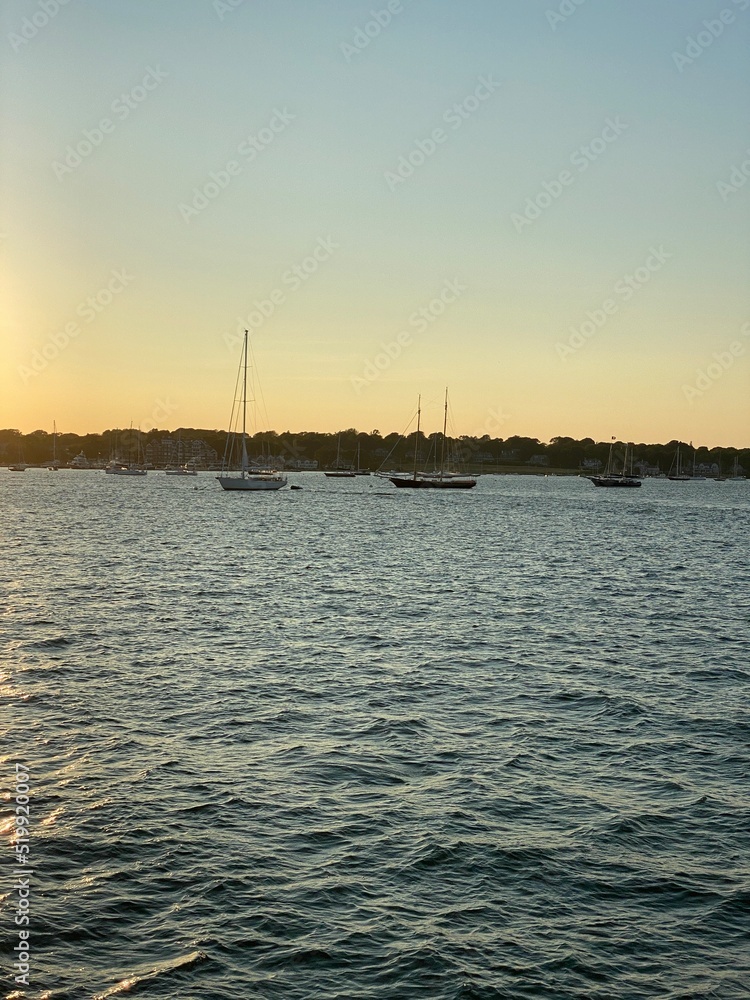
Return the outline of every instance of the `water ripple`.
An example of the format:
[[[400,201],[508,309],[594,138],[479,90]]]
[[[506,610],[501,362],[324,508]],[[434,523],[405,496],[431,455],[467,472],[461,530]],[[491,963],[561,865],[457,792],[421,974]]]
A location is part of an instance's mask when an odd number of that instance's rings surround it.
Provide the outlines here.
[[[579,479],[484,478],[470,496],[393,496],[383,484],[299,478],[308,490],[261,498],[225,498],[207,475],[190,485],[153,474],[137,483],[84,472],[46,476],[30,471],[12,486],[0,476],[0,514],[4,543],[0,575],[0,698],[7,721],[2,757],[7,775],[20,760],[31,772],[33,982],[21,995],[36,1000],[96,1000],[139,992],[153,998],[300,1000],[477,1000],[650,998],[744,1000],[750,978],[746,926],[750,895],[747,776],[750,770],[748,572],[738,539],[747,528],[750,490],[706,483],[688,494],[660,481],[615,498]],[[7,893],[3,934],[12,948],[12,893]],[[0,828],[12,844],[13,822]]]

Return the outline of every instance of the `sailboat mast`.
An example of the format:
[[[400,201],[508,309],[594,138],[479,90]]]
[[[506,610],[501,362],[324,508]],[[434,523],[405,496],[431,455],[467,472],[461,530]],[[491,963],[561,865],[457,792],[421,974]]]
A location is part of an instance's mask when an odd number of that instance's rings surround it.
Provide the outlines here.
[[[244,353],[243,376],[243,393],[242,404],[243,408],[242,417],[242,472],[243,478],[245,473],[247,465],[246,424],[247,386],[248,339],[248,330],[246,329],[244,333]]]
[[[446,437],[447,427],[448,399],[448,388],[446,387],[445,393],[444,416],[444,422],[441,451],[440,472],[440,479],[442,479],[444,474],[445,454]]]
[[[417,426],[415,441],[414,467],[413,476],[415,482],[417,478],[418,448],[421,417],[421,393],[418,397]]]

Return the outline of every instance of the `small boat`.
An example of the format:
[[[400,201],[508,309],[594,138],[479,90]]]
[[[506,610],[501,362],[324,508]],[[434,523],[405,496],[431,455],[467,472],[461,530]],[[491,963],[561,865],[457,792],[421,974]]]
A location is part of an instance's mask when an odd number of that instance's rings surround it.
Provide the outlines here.
[[[141,454],[140,432],[139,430],[135,450],[135,461],[129,459],[126,461],[117,456],[117,446],[115,452],[115,456],[107,464],[104,469],[105,474],[120,476],[133,476],[142,477],[147,475],[147,471],[140,460]],[[132,443],[133,431],[131,422],[130,431],[131,444],[128,449],[131,453],[131,459],[133,450]]]
[[[121,476],[146,476],[148,471],[134,464],[127,464],[118,460],[111,460],[104,469],[105,474]]]
[[[681,447],[678,445],[675,457],[667,477],[669,480],[681,482],[690,481],[705,481],[707,477],[696,474],[696,456],[694,450],[693,461],[693,474],[686,472],[681,459]]]
[[[56,439],[57,435],[56,430],[56,422],[53,421],[53,455],[51,464],[48,467],[49,471],[55,472],[59,471],[59,463],[56,454]]]
[[[20,444],[17,451],[18,457],[18,461],[8,466],[8,470],[12,472],[25,472],[28,467],[28,463],[25,462],[23,449]]]
[[[371,474],[370,470],[366,470],[361,468],[360,446],[360,442],[358,440],[357,449],[357,466],[354,472],[354,476],[370,476]]]
[[[242,425],[241,434],[234,429],[236,418],[235,409],[237,401],[235,397],[222,467],[222,474],[216,477],[222,489],[226,491],[276,491],[287,485],[287,478],[274,470],[258,469],[251,469],[247,453],[246,419],[247,405],[248,334],[248,333],[245,329],[243,352],[240,363],[243,376],[241,407]],[[240,453],[240,475],[231,475],[233,458],[238,448]]]
[[[735,456],[733,467],[732,475],[729,477],[729,481],[737,482],[738,481],[746,481],[746,476],[739,473],[739,460],[738,456]]]
[[[197,470],[194,461],[190,461],[175,469],[166,469],[165,474],[169,476],[197,476]]]
[[[417,419],[417,429],[415,439],[415,450],[413,474],[409,477],[399,476],[392,476],[388,477],[397,488],[416,489],[470,489],[476,486],[478,482],[475,478],[445,471],[447,432],[448,392],[447,387],[445,392],[444,415],[440,467],[437,472],[429,474],[418,472],[418,449],[421,418],[421,395],[418,400]]]
[[[341,435],[339,434],[337,446],[337,452],[335,468],[324,473],[327,478],[354,478],[356,474],[355,472],[349,469],[342,469],[341,466],[340,453]]]
[[[622,472],[617,474],[614,470],[613,451],[615,439],[613,436],[610,445],[608,459],[604,474],[586,477],[597,487],[610,488],[636,488],[641,487],[641,480],[627,473],[628,446],[626,443],[625,454],[623,460]]]

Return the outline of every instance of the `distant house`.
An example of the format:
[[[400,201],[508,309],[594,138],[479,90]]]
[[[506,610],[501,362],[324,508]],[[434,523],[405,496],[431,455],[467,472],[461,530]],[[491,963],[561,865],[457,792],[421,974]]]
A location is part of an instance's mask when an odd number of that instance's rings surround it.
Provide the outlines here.
[[[191,439],[173,438],[168,436],[153,440],[145,447],[146,462],[156,467],[173,466],[180,466],[188,462],[193,462],[196,466],[206,468],[217,464],[219,459],[216,450],[211,447],[202,439]]]
[[[601,468],[602,463],[599,459],[591,458],[583,459],[582,464],[582,468],[588,470],[593,470],[595,471]]]
[[[299,458],[291,459],[286,462],[286,468],[301,471],[312,471],[318,469],[318,460]]]
[[[283,455],[273,455],[261,453],[251,458],[251,462],[258,467],[276,469],[282,469],[292,466],[288,463]]]
[[[549,460],[548,456],[542,454],[532,455],[526,464],[534,466],[545,467],[549,465]]]

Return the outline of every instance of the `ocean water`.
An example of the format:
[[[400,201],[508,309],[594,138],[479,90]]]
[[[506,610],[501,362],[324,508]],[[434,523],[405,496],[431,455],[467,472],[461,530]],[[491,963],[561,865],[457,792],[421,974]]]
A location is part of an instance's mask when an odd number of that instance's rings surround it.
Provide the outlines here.
[[[212,477],[121,479],[94,472],[0,471],[0,623],[3,789],[2,996],[80,1000],[136,994],[145,998],[303,1000],[714,998],[746,998],[750,992],[750,668],[748,538],[750,483],[646,483],[637,491],[597,490],[580,478],[485,477],[473,491],[411,493],[377,479],[329,480],[318,474],[291,477],[304,489],[264,495],[224,495]],[[15,984],[11,963],[18,932],[12,809],[16,762],[29,769],[30,985]]]

